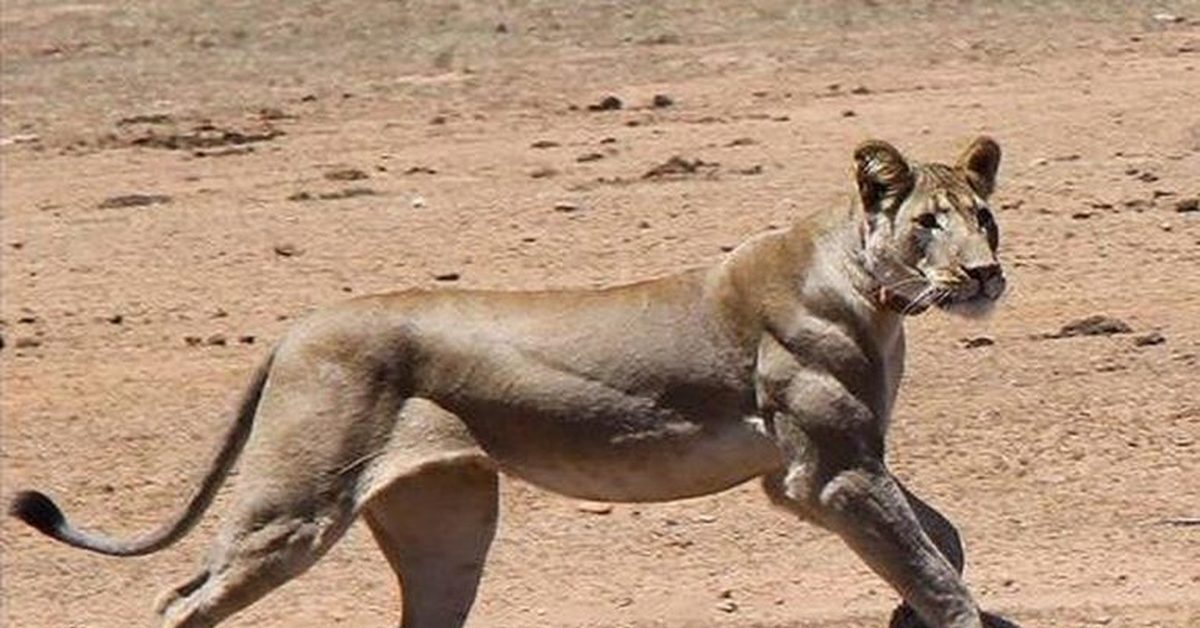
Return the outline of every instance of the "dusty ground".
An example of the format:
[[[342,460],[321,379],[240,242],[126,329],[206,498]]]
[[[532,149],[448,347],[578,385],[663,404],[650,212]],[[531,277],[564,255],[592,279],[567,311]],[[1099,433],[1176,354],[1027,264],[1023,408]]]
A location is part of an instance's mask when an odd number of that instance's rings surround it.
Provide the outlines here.
[[[1200,515],[1200,211],[1184,211],[1200,194],[1200,2],[956,3],[955,10],[921,11],[893,3],[777,2],[632,3],[582,10],[560,2],[322,2],[211,3],[195,0],[119,4],[8,0],[0,13],[2,178],[3,494],[34,485],[57,495],[81,523],[125,533],[151,526],[179,504],[252,368],[293,319],[314,307],[355,294],[434,285],[512,288],[609,284],[715,261],[727,246],[805,213],[847,201],[849,152],[864,137],[885,137],[919,157],[949,159],[977,132],[995,135],[1007,151],[996,203],[1012,291],[995,319],[975,324],[934,314],[912,321],[910,372],[895,421],[891,458],[896,471],[958,521],[969,543],[969,580],[984,605],[1028,626],[1200,626],[1200,528],[1184,524]],[[615,507],[602,515],[516,482],[505,483],[502,525],[473,619],[474,626],[882,626],[896,597],[836,540],[769,508],[754,485],[683,503]],[[62,548],[6,520],[0,528],[2,624],[15,627],[146,625],[155,594],[194,570],[218,518],[212,515],[185,543],[148,559],[110,560]],[[391,573],[360,526],[315,569],[231,622],[238,626],[393,625],[399,605]],[[1045,339],[1064,324],[1097,313],[1125,320],[1132,333]],[[675,155],[716,164],[670,180],[642,179],[643,172]],[[621,111],[587,110],[608,93],[625,101]],[[654,94],[670,95],[673,106],[651,108]]]

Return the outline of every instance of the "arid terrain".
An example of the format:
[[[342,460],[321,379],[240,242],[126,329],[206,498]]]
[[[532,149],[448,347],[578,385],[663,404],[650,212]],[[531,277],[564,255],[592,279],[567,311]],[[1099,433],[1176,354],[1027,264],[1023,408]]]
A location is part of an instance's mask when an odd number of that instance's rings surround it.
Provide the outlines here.
[[[888,460],[897,473],[959,523],[968,545],[968,579],[983,606],[1025,626],[1200,627],[1200,11],[1198,1],[925,2],[704,0],[700,2],[159,1],[136,3],[6,0],[0,10],[2,500],[26,486],[46,490],[83,526],[128,535],[163,521],[193,485],[253,369],[293,321],[323,304],[366,293],[444,285],[506,289],[609,285],[715,262],[738,241],[811,212],[850,203],[850,151],[864,138],[885,138],[918,159],[951,160],[978,133],[996,137],[1006,152],[995,207],[1011,290],[993,318],[972,322],[933,312],[909,322],[909,368],[893,426]],[[471,626],[883,627],[897,597],[835,538],[770,507],[754,482],[713,497],[666,504],[587,505],[505,479],[501,522]],[[156,594],[194,572],[220,518],[223,496],[192,536],[153,557],[117,560],[68,549],[6,518],[0,526],[0,624],[17,628],[147,626]],[[231,621],[230,626],[390,626],[398,623],[399,599],[391,571],[360,525],[315,568]]]

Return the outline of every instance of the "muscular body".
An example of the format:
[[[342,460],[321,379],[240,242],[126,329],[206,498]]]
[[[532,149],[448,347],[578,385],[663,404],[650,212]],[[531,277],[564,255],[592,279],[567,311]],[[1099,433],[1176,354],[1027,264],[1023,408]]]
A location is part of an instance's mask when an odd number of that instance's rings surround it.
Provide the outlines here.
[[[146,554],[171,544],[193,527],[240,453],[241,469],[232,506],[203,571],[166,594],[158,606],[165,626],[212,626],[313,565],[361,514],[404,586],[404,628],[459,627],[466,621],[496,524],[498,471],[560,493],[593,500],[662,501],[708,494],[760,477],[772,502],[836,533],[907,601],[892,624],[934,626],[979,628],[982,616],[960,576],[963,555],[954,527],[895,480],[884,463],[885,438],[904,362],[903,318],[934,305],[966,313],[987,308],[1005,288],[995,252],[999,237],[986,205],[1000,158],[998,145],[980,137],[953,166],[911,163],[885,142],[867,142],[853,155],[859,201],[850,211],[822,213],[785,231],[753,238],[715,266],[604,290],[528,292],[446,291],[398,293],[354,299],[319,311],[290,330],[257,376],[208,474],[184,510],[158,530],[128,542],[78,531],[42,493],[24,492],[14,501],[13,513],[63,542],[112,555]]]

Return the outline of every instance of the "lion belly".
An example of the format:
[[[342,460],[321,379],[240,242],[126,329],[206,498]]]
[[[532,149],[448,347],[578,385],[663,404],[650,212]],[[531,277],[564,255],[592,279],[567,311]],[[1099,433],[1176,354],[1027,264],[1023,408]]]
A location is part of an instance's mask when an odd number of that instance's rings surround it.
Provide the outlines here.
[[[777,446],[761,430],[761,421],[754,417],[716,426],[684,420],[676,420],[630,429],[629,423],[617,423],[562,439],[551,437],[544,440],[528,434],[518,442],[502,438],[491,439],[484,447],[505,472],[543,488],[562,494],[583,499],[632,502],[665,501],[714,493],[734,486],[778,467],[782,460]],[[529,447],[531,442],[554,445],[549,447]]]

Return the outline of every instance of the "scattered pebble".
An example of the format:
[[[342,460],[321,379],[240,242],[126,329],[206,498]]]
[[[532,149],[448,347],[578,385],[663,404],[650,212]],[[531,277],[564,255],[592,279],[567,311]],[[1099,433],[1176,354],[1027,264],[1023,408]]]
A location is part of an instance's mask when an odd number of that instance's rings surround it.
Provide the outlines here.
[[[1163,12],[1165,13],[1157,13],[1152,16],[1154,20],[1161,23],[1181,23],[1185,22],[1185,17]]]
[[[256,337],[252,335],[243,335],[238,337],[238,341],[239,343],[248,345],[256,343]]]
[[[657,94],[653,96],[652,105],[655,108],[664,108],[674,106],[674,99],[668,95],[664,94]]]
[[[17,349],[30,348],[36,348],[41,346],[42,342],[40,339],[31,337],[23,337],[17,339],[14,344]]]
[[[846,109],[841,112],[841,116],[845,118],[855,117],[858,114],[854,110],[850,109]]]
[[[282,243],[274,246],[273,250],[275,254],[281,257],[292,257],[301,255],[304,251],[292,243]]]
[[[1166,339],[1164,335],[1157,331],[1153,331],[1137,336],[1133,339],[1134,345],[1139,347],[1159,345],[1165,343]]]
[[[208,337],[205,342],[210,346],[226,346],[227,342],[227,338],[222,334],[214,334]]]
[[[404,174],[408,175],[419,174],[423,174],[432,175],[437,174],[437,170],[426,166],[413,166],[405,170]]]
[[[613,95],[608,95],[595,104],[588,105],[587,109],[590,111],[609,111],[622,109],[623,103],[620,98]]]
[[[850,93],[856,95],[866,95],[872,93],[868,87],[861,85],[851,88]]]
[[[445,273],[434,275],[434,280],[441,282],[453,282],[457,281],[461,278],[461,274],[457,272],[449,272]]]
[[[748,146],[757,144],[757,141],[751,138],[747,137],[740,137],[730,141],[726,146],[731,147]]]
[[[333,181],[350,181],[367,179],[369,176],[365,171],[355,168],[342,168],[330,171],[324,174],[325,179]]]
[[[575,203],[567,201],[560,201],[555,203],[554,208],[555,211],[565,213],[570,213],[575,212],[581,209],[581,206]]]
[[[1182,199],[1176,202],[1174,208],[1177,213],[1187,213],[1200,211],[1200,197],[1194,197],[1192,198]]]
[[[1042,338],[1053,339],[1081,336],[1104,336],[1131,333],[1132,329],[1127,323],[1119,319],[1105,315],[1094,315],[1070,322],[1061,327],[1059,331],[1054,333],[1044,334]]]
[[[613,510],[613,506],[611,504],[599,502],[578,502],[575,508],[580,512],[599,515],[604,515],[611,514]]]
[[[423,209],[426,205],[426,201],[424,197],[420,196],[414,196],[410,202],[411,207],[415,209]]]
[[[124,319],[122,314],[115,314],[110,316],[105,319],[108,323],[116,325],[120,325],[123,323]]]
[[[536,179],[553,177],[560,173],[553,168],[547,167],[539,167],[530,172],[530,177]]]
[[[536,149],[545,149],[559,147],[560,145],[558,142],[550,140],[538,140],[531,143],[530,147]]]
[[[575,161],[582,163],[597,161],[602,159],[606,156],[604,154],[597,152],[590,152],[577,156]]]
[[[711,173],[718,167],[718,163],[706,162],[700,159],[687,159],[678,155],[672,157],[665,162],[652,168],[643,175],[644,179],[665,178],[698,173],[704,171]]]
[[[136,193],[134,194],[122,195],[110,197],[99,203],[97,207],[101,209],[109,209],[147,206],[157,204],[163,204],[171,202],[171,197],[167,195],[157,194],[144,194]]]
[[[986,336],[979,336],[964,338],[960,341],[964,349],[971,349],[995,345],[995,340],[993,338]]]

